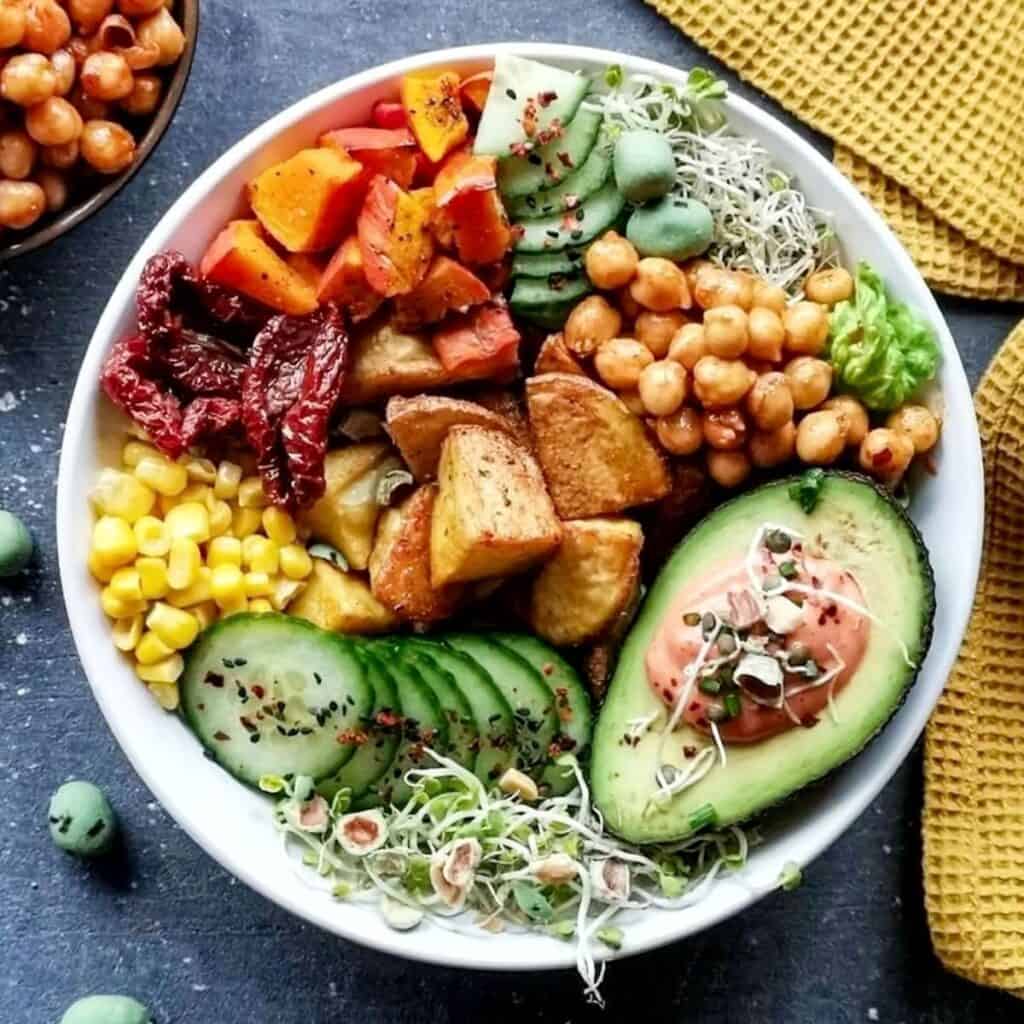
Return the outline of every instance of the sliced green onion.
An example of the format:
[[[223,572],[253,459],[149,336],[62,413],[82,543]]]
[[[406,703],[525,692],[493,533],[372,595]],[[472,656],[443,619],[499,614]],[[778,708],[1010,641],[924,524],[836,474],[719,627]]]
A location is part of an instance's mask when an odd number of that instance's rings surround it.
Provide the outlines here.
[[[621,949],[624,937],[622,930],[616,927],[607,927],[597,930],[597,939],[610,948],[617,950]]]
[[[717,820],[717,813],[713,805],[709,803],[701,806],[690,815],[688,823],[690,830],[695,832],[715,824]]]
[[[783,867],[779,877],[779,886],[785,891],[791,891],[799,887],[802,882],[802,872],[799,866],[794,862],[787,862]]]
[[[716,677],[707,677],[701,679],[698,685],[699,690],[703,693],[710,695],[715,695],[719,694],[722,688],[721,681]]]
[[[735,692],[731,692],[725,695],[723,703],[729,718],[738,718],[741,712],[741,703],[739,695]]]

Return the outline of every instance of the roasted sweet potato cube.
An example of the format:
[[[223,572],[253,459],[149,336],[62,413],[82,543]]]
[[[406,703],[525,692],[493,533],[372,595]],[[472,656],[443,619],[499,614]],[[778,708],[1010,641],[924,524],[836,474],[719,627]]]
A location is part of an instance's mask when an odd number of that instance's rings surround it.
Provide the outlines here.
[[[460,89],[463,105],[478,114],[482,112],[490,91],[493,75],[493,71],[484,71],[466,78],[461,82]]]
[[[324,264],[320,255],[303,252],[287,253],[286,263],[308,283],[314,288],[317,288],[324,269]]]
[[[351,363],[343,388],[342,399],[348,404],[363,404],[394,395],[414,394],[446,385],[451,379],[437,355],[429,337],[424,334],[399,331],[389,322],[370,321],[353,333]]]
[[[558,332],[547,336],[539,349],[535,363],[535,373],[539,375],[554,372],[583,376],[587,376],[586,372],[576,358],[569,350],[562,333]]]
[[[413,291],[395,298],[395,325],[400,328],[430,325],[440,321],[451,311],[463,311],[486,302],[490,297],[490,290],[470,270],[446,256],[436,256],[433,261],[424,279]]]
[[[460,96],[460,78],[454,70],[430,69],[405,75],[401,85],[401,97],[410,126],[427,158],[435,164],[465,140],[469,131],[469,125],[462,108]]]
[[[530,453],[501,432],[477,426],[458,426],[449,431],[443,446],[439,469],[439,491],[433,514],[430,549],[432,583],[436,586],[519,573],[543,559],[558,547],[562,532],[538,465]]]
[[[610,514],[658,500],[670,491],[671,481],[665,460],[643,424],[614,393],[586,377],[560,373],[547,373],[527,379],[526,388],[528,410],[537,456],[559,515],[564,519],[577,519]]]
[[[373,289],[386,298],[410,292],[423,280],[432,258],[434,245],[431,221],[434,207],[432,190],[428,189],[406,192],[388,178],[378,175],[372,179],[358,219],[357,230],[367,278]]]
[[[478,156],[460,150],[448,158],[434,180],[434,195],[439,214],[443,219],[443,230],[450,235],[463,262],[474,264],[491,264],[502,259],[512,243],[512,231],[497,189],[496,160],[493,156]]]
[[[563,522],[563,539],[558,551],[541,569],[533,584],[530,603],[530,623],[538,634],[557,646],[577,645],[602,635],[627,605],[639,578],[643,536],[639,523],[623,518],[596,518]]]
[[[397,628],[398,620],[391,610],[376,600],[366,580],[356,574],[343,572],[321,559],[314,559],[312,572],[304,588],[288,607],[288,614],[311,622],[323,629],[335,632],[356,634],[381,633]]]
[[[362,166],[346,154],[330,148],[303,149],[287,160],[270,167],[249,184],[249,196],[253,211],[269,234],[289,251],[315,251],[335,246],[351,228],[364,196],[366,181]]]
[[[384,297],[373,290],[367,279],[361,248],[356,235],[350,235],[342,244],[324,269],[317,283],[317,295],[320,302],[334,301],[346,311],[351,321],[358,323],[371,317],[384,301]]]
[[[433,338],[434,346],[441,361],[452,380],[507,379],[517,371],[520,336],[504,304],[493,302],[477,307],[468,314],[451,318],[436,331]]]
[[[394,181],[403,189],[411,187],[417,166],[417,142],[408,128],[388,129],[369,127],[354,127],[334,130],[321,136],[319,140],[320,146],[337,149],[350,156],[362,165],[369,176],[380,174]]]
[[[438,490],[436,485],[426,485],[417,489],[399,506],[385,511],[378,527],[376,540],[369,564],[371,587],[374,596],[403,620],[415,622],[432,622],[449,617],[455,610],[464,590],[458,583],[435,588],[431,582],[430,559],[431,522]]]

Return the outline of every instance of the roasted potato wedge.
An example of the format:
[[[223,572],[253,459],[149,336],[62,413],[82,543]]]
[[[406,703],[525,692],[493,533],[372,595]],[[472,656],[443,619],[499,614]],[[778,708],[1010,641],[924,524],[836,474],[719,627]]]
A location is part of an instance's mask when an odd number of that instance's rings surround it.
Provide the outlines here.
[[[473,402],[442,396],[419,395],[411,398],[395,397],[389,400],[386,409],[386,428],[416,480],[422,482],[435,479],[443,441],[452,427],[458,425],[475,425],[512,434],[513,426],[506,418]]]
[[[541,569],[532,586],[529,617],[533,629],[541,636],[557,646],[577,645],[601,635],[624,609],[637,585],[643,536],[641,528],[634,520],[615,518],[596,518],[563,522],[563,539],[558,551]]]
[[[588,378],[562,373],[549,373],[529,378],[526,383],[527,404],[536,453],[560,518],[570,520],[610,514],[658,500],[670,491],[671,481],[665,459],[647,433],[642,421],[612,392]]]
[[[416,622],[432,622],[451,616],[463,594],[463,588],[456,584],[436,588],[431,584],[430,561],[430,543],[432,515],[438,492],[437,484],[428,484],[417,489],[400,506],[386,510],[381,519],[369,565],[371,588],[374,597],[404,620]]]
[[[533,441],[523,403],[517,394],[505,388],[482,388],[473,392],[471,397],[474,402],[501,416],[511,424],[512,429],[511,433],[514,440],[529,451],[533,450]]]
[[[562,332],[549,334],[542,344],[538,352],[535,363],[535,371],[537,375],[556,372],[582,376],[586,376],[586,372],[575,356],[571,353],[566,344]]]
[[[448,382],[449,376],[437,356],[428,334],[398,331],[391,323],[375,319],[354,333],[350,369],[343,388],[342,400],[349,404],[362,404],[393,395],[412,394],[442,386]]]
[[[313,559],[313,569],[306,586],[288,607],[288,614],[305,619],[326,630],[343,633],[382,633],[396,628],[399,621],[392,611],[375,598],[365,580],[356,574],[342,572],[322,559]]]
[[[478,426],[455,426],[444,441],[438,473],[439,491],[433,514],[430,545],[431,577],[434,586],[514,574],[531,566],[558,548],[562,532],[539,467],[530,453],[502,432]]]
[[[584,655],[582,663],[582,668],[592,696],[597,703],[603,701],[626,636],[633,623],[639,608],[642,591],[640,579],[638,578],[624,608],[601,636],[594,641]]]

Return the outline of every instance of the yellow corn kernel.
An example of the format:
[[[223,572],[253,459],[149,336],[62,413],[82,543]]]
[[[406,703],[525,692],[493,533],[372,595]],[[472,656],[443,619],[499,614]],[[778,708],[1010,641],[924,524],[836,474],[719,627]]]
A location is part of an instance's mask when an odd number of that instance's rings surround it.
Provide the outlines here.
[[[135,563],[135,568],[139,574],[142,597],[153,600],[159,599],[165,596],[170,588],[168,580],[168,567],[166,561],[160,558],[148,557],[139,557]]]
[[[188,474],[184,467],[171,462],[162,456],[145,455],[134,467],[134,473],[137,478],[159,494],[168,497],[173,497],[180,494],[188,484]]]
[[[262,512],[262,523],[266,535],[280,547],[292,544],[296,537],[296,524],[289,512],[271,505]]]
[[[225,564],[212,569],[211,591],[213,598],[221,609],[235,606],[246,597],[243,574],[238,566]]]
[[[126,600],[119,597],[111,591],[109,585],[101,591],[101,606],[105,614],[114,619],[129,618],[145,611],[148,607],[148,602],[141,600]]]
[[[179,503],[187,501],[202,503],[205,507],[212,496],[212,489],[206,484],[198,482],[190,482],[188,485],[177,497]]]
[[[180,702],[179,688],[176,682],[147,682],[147,688],[163,709],[170,711],[176,710]]]
[[[221,618],[226,618],[239,613],[243,613],[248,611],[248,602],[243,594],[241,598],[226,604],[220,608]]]
[[[141,581],[139,571],[134,567],[124,567],[115,572],[108,587],[112,594],[124,601],[138,601],[144,598],[141,587]]]
[[[190,613],[196,617],[200,630],[204,630],[217,621],[219,614],[216,604],[212,600],[208,600],[189,608]]]
[[[195,605],[211,600],[211,582],[212,572],[207,566],[200,566],[197,572],[196,580],[191,586],[179,591],[173,591],[166,597],[167,603],[177,608],[190,608]]]
[[[249,572],[244,575],[244,587],[246,596],[250,598],[267,597],[273,593],[274,589],[274,583],[266,573],[260,572]]]
[[[175,650],[185,649],[195,640],[199,629],[197,619],[188,612],[171,606],[163,602],[156,602],[146,619],[146,627],[157,635],[165,644]]]
[[[273,606],[270,601],[265,598],[256,598],[248,601],[247,610],[252,613],[269,613],[273,611]]]
[[[245,538],[242,546],[243,562],[249,570],[256,572],[263,572],[269,575],[277,574],[279,567],[279,549],[272,541],[265,537],[256,535]]]
[[[145,457],[162,458],[163,456],[153,446],[137,440],[133,440],[125,443],[122,453],[122,463],[129,468],[133,468]]]
[[[210,529],[210,535],[215,538],[227,534],[232,525],[232,508],[225,500],[213,499],[208,505]]]
[[[157,501],[156,513],[162,520],[179,502],[178,497],[174,496],[159,495]]]
[[[296,544],[290,544],[280,549],[279,556],[280,568],[283,574],[293,580],[304,579],[312,572],[312,560],[304,546]]]
[[[91,496],[94,506],[101,515],[116,516],[132,523],[149,514],[155,504],[156,496],[153,491],[130,474],[115,469],[107,468],[102,470]]]
[[[136,521],[133,526],[138,553],[148,557],[162,557],[168,554],[170,547],[170,538],[166,527],[163,521],[151,515],[147,515]]]
[[[240,482],[243,475],[243,470],[238,464],[228,461],[221,461],[217,468],[213,489],[214,496],[219,499],[232,499],[237,495]]]
[[[184,661],[180,654],[175,653],[169,657],[150,665],[137,664],[135,670],[139,678],[148,683],[175,683],[182,673],[184,668]]]
[[[173,655],[175,651],[162,641],[157,634],[148,630],[143,633],[134,650],[136,659],[140,664],[147,665],[154,664]]]
[[[137,554],[137,545],[132,528],[126,520],[119,517],[103,516],[94,524],[92,540],[92,550],[101,564],[114,568],[131,563]]]
[[[247,538],[254,534],[261,526],[261,510],[254,508],[244,508],[238,507],[233,511],[232,526],[232,532],[235,537],[241,539]]]
[[[278,611],[284,611],[305,587],[306,583],[302,581],[291,580],[286,578],[279,578],[275,583],[274,593],[269,597],[273,608]]]
[[[216,465],[210,459],[188,456],[184,456],[179,462],[184,465],[190,481],[211,485],[215,482],[217,469]]]
[[[170,550],[168,569],[168,582],[173,590],[184,590],[195,584],[201,565],[201,554],[198,544],[192,539],[180,538],[172,542]]]
[[[173,544],[177,539],[186,539],[198,544],[205,543],[210,537],[209,514],[204,504],[197,501],[190,501],[179,504],[168,512],[165,523]]]
[[[143,631],[143,617],[141,613],[128,618],[114,620],[112,628],[112,637],[114,645],[121,651],[128,652],[136,649]]]
[[[240,506],[244,508],[257,508],[262,509],[268,505],[268,500],[264,492],[261,478],[257,476],[251,476],[242,480],[239,485],[237,499]]]
[[[116,570],[115,568],[107,565],[97,556],[95,550],[91,550],[88,556],[88,566],[94,578],[103,583],[108,583]]]
[[[221,565],[229,565],[240,566],[242,558],[242,542],[234,537],[222,536],[213,539],[208,545],[206,563],[212,570]]]

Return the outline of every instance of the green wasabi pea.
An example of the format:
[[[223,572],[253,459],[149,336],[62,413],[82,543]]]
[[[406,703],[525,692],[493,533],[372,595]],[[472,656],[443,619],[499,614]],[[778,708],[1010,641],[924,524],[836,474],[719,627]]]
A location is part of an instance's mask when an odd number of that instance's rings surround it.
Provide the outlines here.
[[[689,259],[706,251],[713,239],[713,218],[707,207],[699,201],[675,196],[667,196],[659,201],[637,209],[632,213],[627,224],[626,235],[643,257],[662,257],[675,261]]]
[[[61,1019],[60,1024],[152,1024],[152,1016],[146,1007],[133,998],[119,995],[91,995],[78,1000],[68,1008]]]
[[[33,542],[29,531],[21,520],[6,510],[0,510],[0,578],[13,576],[20,572],[27,566],[33,551]]]
[[[101,790],[89,782],[76,780],[64,784],[54,793],[49,806],[49,827],[51,836],[56,845],[67,852],[80,856],[89,857],[101,855],[108,851],[113,843],[117,830],[116,816],[108,800]]]
[[[665,196],[671,189],[675,181],[675,163],[671,146],[665,137],[652,130],[624,131],[616,140],[613,158],[613,166],[616,185],[619,191],[625,198],[634,203],[642,203]]]

